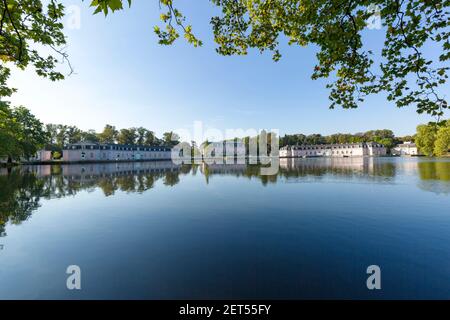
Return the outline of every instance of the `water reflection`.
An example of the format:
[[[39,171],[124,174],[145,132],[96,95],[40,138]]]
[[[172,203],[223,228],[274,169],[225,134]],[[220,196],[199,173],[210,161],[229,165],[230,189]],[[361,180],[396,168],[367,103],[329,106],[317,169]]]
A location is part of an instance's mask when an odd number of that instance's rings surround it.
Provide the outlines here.
[[[420,162],[417,164],[420,177],[420,181],[418,185],[422,190],[429,191],[436,193],[450,194],[450,162]]]
[[[396,176],[396,163],[391,161],[382,161],[382,159],[370,158],[319,158],[315,159],[281,159],[280,164],[280,174],[285,177],[290,178],[298,178],[311,176],[317,178],[325,176],[328,178],[333,177],[346,180],[355,179],[371,181],[375,180],[380,181],[389,181]]]
[[[5,227],[6,223],[17,224],[28,219],[40,205],[41,199],[53,199],[76,195],[79,191],[100,189],[105,196],[112,196],[118,191],[130,193],[142,193],[155,187],[156,181],[161,180],[163,185],[171,187],[178,184],[182,175],[197,175],[199,171],[205,179],[205,183],[211,183],[212,176],[224,176],[245,177],[249,179],[257,179],[264,185],[276,183],[281,180],[289,182],[327,181],[353,181],[377,183],[395,183],[397,176],[409,175],[418,178],[417,184],[420,189],[436,193],[450,194],[450,161],[442,159],[356,158],[319,158],[315,159],[280,159],[278,175],[260,176],[260,166],[246,164],[176,165],[169,161],[133,163],[107,164],[25,166],[20,168],[0,169],[0,236],[5,235]]]

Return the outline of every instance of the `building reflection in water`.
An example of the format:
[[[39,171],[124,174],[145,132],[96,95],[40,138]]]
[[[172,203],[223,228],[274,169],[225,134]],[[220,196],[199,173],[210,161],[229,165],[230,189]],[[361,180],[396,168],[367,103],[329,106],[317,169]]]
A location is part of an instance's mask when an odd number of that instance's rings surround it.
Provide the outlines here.
[[[417,165],[420,179],[418,185],[422,190],[429,191],[439,194],[450,194],[450,161],[434,161],[432,162],[419,162]]]
[[[388,181],[395,177],[396,171],[396,165],[391,161],[383,161],[379,158],[366,157],[352,158],[333,158],[308,158],[304,159],[298,158],[288,158],[280,159],[280,175],[284,176],[288,178],[293,177],[320,177],[325,176],[330,177],[335,177],[341,179],[361,179],[372,180],[378,178],[383,181]]]
[[[120,163],[26,166],[9,169],[0,168],[0,236],[5,236],[5,226],[7,222],[16,224],[28,219],[34,210],[38,209],[42,200],[76,195],[79,191],[100,189],[105,196],[112,196],[118,191],[130,193],[142,193],[154,188],[156,182],[160,180],[164,186],[174,186],[180,182],[180,177],[184,175],[197,175],[200,171],[208,184],[213,176],[233,176],[259,180],[263,185],[276,183],[281,180],[289,182],[298,183],[331,179],[340,182],[348,181],[386,183],[395,183],[397,176],[411,176],[418,180],[417,184],[420,189],[436,193],[450,194],[450,161],[442,159],[392,158],[324,158],[294,159],[280,159],[278,175],[260,176],[260,166],[247,164],[196,164],[176,165],[169,161]]]

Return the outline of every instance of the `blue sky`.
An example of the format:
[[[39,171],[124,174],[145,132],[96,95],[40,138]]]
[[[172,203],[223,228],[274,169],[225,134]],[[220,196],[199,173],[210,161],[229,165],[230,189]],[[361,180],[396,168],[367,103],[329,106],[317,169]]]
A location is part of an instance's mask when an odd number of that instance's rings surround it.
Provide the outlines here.
[[[181,39],[173,46],[165,47],[158,45],[152,27],[160,22],[158,1],[134,1],[131,8],[107,17],[100,15],[93,16],[88,4],[75,0],[61,1],[67,5],[75,4],[81,8],[80,29],[67,29],[69,54],[76,73],[63,81],[55,83],[38,77],[32,71],[14,72],[10,84],[20,89],[12,99],[13,104],[24,104],[45,123],[62,123],[100,131],[107,122],[119,128],[141,126],[154,130],[159,135],[166,131],[182,128],[192,129],[194,121],[202,121],[204,128],[231,129],[279,129],[280,133],[315,133],[358,132],[374,129],[391,129],[398,135],[414,133],[417,124],[431,121],[431,117],[416,114],[414,107],[398,109],[382,95],[371,97],[356,110],[329,109],[328,93],[325,87],[326,80],[312,81],[310,77],[315,61],[314,48],[281,46],[283,57],[279,63],[273,63],[270,53],[262,54],[254,50],[248,56],[234,57],[224,57],[215,53],[212,32],[208,19],[217,11],[207,0],[190,2],[189,8],[185,5],[180,7],[192,24],[195,32],[205,42],[202,48],[194,48]],[[378,30],[367,30],[366,34],[367,46],[379,51],[383,32]],[[448,86],[444,93],[448,96],[450,92]]]

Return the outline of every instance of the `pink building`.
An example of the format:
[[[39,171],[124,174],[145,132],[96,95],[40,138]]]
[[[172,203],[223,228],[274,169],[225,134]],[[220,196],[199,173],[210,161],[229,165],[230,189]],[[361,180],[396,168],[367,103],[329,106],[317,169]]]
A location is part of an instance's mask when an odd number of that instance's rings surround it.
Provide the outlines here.
[[[171,160],[171,148],[159,146],[144,146],[130,145],[108,144],[102,144],[90,142],[81,142],[79,143],[71,144],[65,147],[63,151],[63,159],[65,162],[104,161],[133,161],[156,160]]]

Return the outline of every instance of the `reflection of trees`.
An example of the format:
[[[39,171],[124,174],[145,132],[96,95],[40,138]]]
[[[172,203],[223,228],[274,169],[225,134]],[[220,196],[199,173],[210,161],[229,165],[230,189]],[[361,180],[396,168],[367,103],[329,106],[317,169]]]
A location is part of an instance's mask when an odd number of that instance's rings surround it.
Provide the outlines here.
[[[279,177],[290,178],[299,178],[314,177],[316,180],[326,176],[335,176],[341,178],[348,178],[349,179],[360,178],[368,180],[385,181],[390,181],[396,174],[396,164],[388,161],[377,161],[372,158],[359,158],[339,158],[335,159],[331,158],[297,159],[283,159],[280,163],[278,175],[260,175],[262,165],[256,164],[243,164],[239,165],[235,164],[228,165],[224,164],[202,164],[201,170],[208,183],[211,176],[216,175],[232,175],[238,177],[242,176],[251,179],[259,179],[264,186],[270,183],[276,183]]]
[[[284,159],[280,166],[280,175],[286,178],[297,178],[310,177],[320,178],[326,176],[334,176],[351,179],[360,177],[369,180],[386,180],[395,177],[396,173],[396,167],[395,163],[383,161],[378,161],[371,158],[364,158],[339,158],[295,159]]]
[[[43,195],[44,185],[43,181],[39,179],[33,174],[23,174],[17,170],[13,170],[10,174],[6,175],[0,176],[0,234],[3,234],[5,230],[5,224],[9,222],[17,224],[28,219],[34,210],[38,208],[41,196]]]
[[[433,162],[419,162],[418,165],[419,172],[421,180],[435,180],[450,181],[450,162]]]
[[[262,165],[251,164],[247,165],[245,170],[242,175],[250,179],[255,178],[260,179],[262,184],[265,186],[269,183],[276,183],[277,181],[277,175],[260,175]]]
[[[391,181],[396,174],[397,162],[369,159],[351,160],[309,159],[290,159],[281,163],[278,175],[260,176],[261,166],[248,164],[215,164],[189,165],[175,166],[171,164],[155,164],[151,166],[116,165],[68,166],[37,166],[12,169],[10,172],[5,170],[0,171],[0,234],[4,232],[6,223],[19,223],[27,219],[39,207],[41,199],[53,199],[76,195],[79,191],[91,191],[100,189],[105,196],[112,196],[118,191],[129,193],[142,193],[153,188],[156,182],[161,179],[166,186],[174,186],[180,182],[180,175],[195,174],[199,171],[204,175],[207,183],[212,175],[228,175],[260,180],[263,185],[271,183],[276,183],[279,177],[303,179],[309,177],[316,179],[331,175],[336,176],[340,179],[347,178],[352,179],[356,178],[371,181]],[[424,190],[439,193],[450,194],[450,161],[421,161],[416,164],[410,161],[408,168],[414,171],[418,170],[418,174],[421,180],[419,187]]]
[[[419,187],[424,190],[429,191],[436,193],[450,194],[450,162],[442,161],[438,162],[430,161],[418,162],[418,169],[420,178]]]
[[[159,179],[163,179],[165,185],[173,186],[179,182],[180,171],[176,168],[164,169],[159,169],[155,171],[141,170],[112,171],[107,174],[88,174],[83,167],[75,174],[64,175],[61,166],[52,166],[48,172],[44,174],[33,171],[36,167],[15,168],[10,172],[2,171],[0,175],[0,236],[5,230],[5,226],[7,222],[17,224],[28,219],[40,205],[40,200],[59,198],[76,195],[80,191],[91,191],[100,188],[105,196],[114,195],[116,191],[131,193],[142,193],[154,187],[155,182]],[[183,173],[190,173],[190,166],[184,169]]]
[[[179,183],[179,176],[177,172],[169,172],[165,174],[164,183],[164,185],[171,186],[173,186]]]

